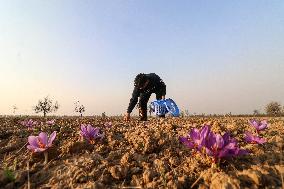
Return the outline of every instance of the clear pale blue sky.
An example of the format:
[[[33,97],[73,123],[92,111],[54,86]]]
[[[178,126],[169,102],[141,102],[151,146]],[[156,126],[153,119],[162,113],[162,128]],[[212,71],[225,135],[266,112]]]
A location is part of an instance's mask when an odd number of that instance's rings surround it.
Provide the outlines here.
[[[264,105],[273,100],[284,104],[284,0],[267,0],[197,1],[190,0],[180,1],[137,1],[102,0],[98,1],[44,1],[32,0],[23,1],[8,0],[1,1],[0,12],[0,114],[11,114],[14,103],[19,108],[18,113],[31,114],[32,108],[39,99],[47,95],[59,101],[60,107],[58,114],[74,114],[74,102],[80,100],[86,107],[86,115],[99,114],[104,111],[108,114],[120,114],[125,112],[133,87],[133,78],[140,72],[148,73],[155,72],[167,83],[167,97],[173,98],[182,109],[187,109],[192,113],[250,113],[255,109],[263,110]]]

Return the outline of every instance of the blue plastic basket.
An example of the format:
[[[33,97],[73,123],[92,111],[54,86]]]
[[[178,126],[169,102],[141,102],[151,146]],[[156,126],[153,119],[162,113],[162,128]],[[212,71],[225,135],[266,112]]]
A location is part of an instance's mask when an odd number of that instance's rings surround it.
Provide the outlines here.
[[[179,109],[176,104],[173,100],[169,98],[170,99],[161,100],[157,100],[152,102],[151,105],[151,111],[155,114],[159,116],[167,114],[168,112],[172,114],[174,117],[178,117],[180,115],[179,110]]]
[[[164,115],[168,112],[168,111],[164,102],[166,101],[164,100],[156,100],[158,101],[153,101],[151,104],[151,109],[153,113],[154,111],[154,114],[159,116]]]
[[[169,113],[170,112],[174,117],[178,117],[180,114],[179,109],[175,102],[171,99],[169,98],[170,99],[166,99],[165,102],[166,107]]]

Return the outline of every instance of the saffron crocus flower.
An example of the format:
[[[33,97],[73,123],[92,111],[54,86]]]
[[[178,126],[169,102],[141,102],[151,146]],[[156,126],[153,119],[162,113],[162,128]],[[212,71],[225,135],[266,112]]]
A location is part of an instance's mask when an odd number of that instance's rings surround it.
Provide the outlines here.
[[[235,156],[244,155],[248,153],[248,152],[238,147],[236,139],[232,138],[231,138],[229,133],[225,133],[222,137],[220,134],[215,134],[212,132],[211,131],[208,135],[208,137],[206,143],[206,151],[207,155],[212,156],[214,160],[215,163],[219,161],[219,159],[227,157],[231,157]]]
[[[258,132],[267,128],[268,124],[266,120],[263,120],[259,122],[260,121],[254,120],[249,120],[249,122],[256,130]]]
[[[100,134],[100,132],[99,128],[93,128],[90,124],[86,125],[87,124],[82,124],[81,127],[81,134],[89,143],[94,144],[96,139],[101,139],[105,136],[102,134]]]
[[[247,131],[245,133],[245,141],[249,143],[256,144],[262,144],[266,142],[267,141],[263,138],[261,138],[257,136],[255,136],[251,133]]]
[[[45,132],[41,132],[38,136],[30,136],[28,137],[28,141],[29,145],[26,147],[33,152],[43,152],[48,149],[48,148],[52,146],[52,143],[56,136],[56,131],[54,131],[48,138],[48,136]]]
[[[210,130],[210,126],[206,125],[199,131],[199,130],[195,128],[191,130],[187,137],[180,137],[180,141],[189,148],[194,149],[202,153],[206,153],[209,156],[213,157],[213,159],[214,163],[218,162],[221,158],[237,156],[248,154],[249,153],[245,150],[241,149],[238,147],[237,140],[231,137],[229,133],[225,133],[222,137],[220,134],[216,134],[214,133]]]
[[[104,125],[105,127],[110,128],[112,127],[112,122],[106,122]]]
[[[52,143],[56,136],[56,131],[54,131],[50,136],[49,138],[45,132],[41,132],[38,136],[30,136],[28,137],[28,141],[29,145],[26,147],[33,152],[43,152],[44,154],[45,159],[44,163],[45,165],[48,161],[48,154],[46,150],[53,145],[52,144]]]
[[[206,144],[205,143],[208,133],[210,132],[210,127],[208,125],[204,125],[199,131],[197,128],[193,128],[188,135],[188,136],[179,138],[180,142],[181,142],[186,146],[191,149],[194,149],[198,151],[201,151],[202,147]]]
[[[37,122],[32,120],[33,119],[31,119],[22,121],[21,122],[22,125],[27,127],[28,129],[32,129],[33,127],[33,126],[37,124]]]
[[[46,124],[51,125],[51,126],[55,124],[55,119],[47,121],[46,120]]]

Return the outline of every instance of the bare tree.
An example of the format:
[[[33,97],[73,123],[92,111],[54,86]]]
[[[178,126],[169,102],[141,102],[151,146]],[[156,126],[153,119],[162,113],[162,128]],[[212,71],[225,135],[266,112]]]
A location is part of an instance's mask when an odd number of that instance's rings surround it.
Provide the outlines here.
[[[81,118],[82,116],[82,115],[85,111],[85,107],[83,105],[82,106],[78,100],[76,103],[75,101],[75,112],[80,113]]]
[[[189,110],[187,108],[184,112],[186,117],[189,117],[190,115]]]
[[[102,118],[106,118],[106,113],[104,111],[102,114]]]
[[[253,111],[253,115],[259,115],[260,114],[259,110],[254,109],[256,110]]]
[[[182,110],[180,113],[180,117],[184,117],[185,115],[184,111]]]
[[[14,105],[12,106],[13,110],[13,114],[15,114],[17,109],[18,109],[16,105]]]
[[[271,103],[270,101],[270,103],[266,105],[265,109],[267,114],[269,115],[278,116],[276,115],[281,115],[281,107],[280,103],[272,101]]]
[[[43,112],[44,117],[45,117],[47,113],[55,112],[59,109],[59,105],[57,101],[53,104],[53,102],[48,96],[43,99],[44,100],[39,100],[37,105],[33,108],[36,114],[37,113]]]

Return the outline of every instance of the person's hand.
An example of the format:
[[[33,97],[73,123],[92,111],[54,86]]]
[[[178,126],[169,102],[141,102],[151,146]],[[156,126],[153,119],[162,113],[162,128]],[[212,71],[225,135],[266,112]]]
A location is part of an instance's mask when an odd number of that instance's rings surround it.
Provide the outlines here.
[[[124,119],[125,121],[129,121],[130,119],[130,113],[126,113],[124,117]]]

